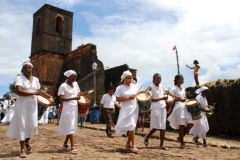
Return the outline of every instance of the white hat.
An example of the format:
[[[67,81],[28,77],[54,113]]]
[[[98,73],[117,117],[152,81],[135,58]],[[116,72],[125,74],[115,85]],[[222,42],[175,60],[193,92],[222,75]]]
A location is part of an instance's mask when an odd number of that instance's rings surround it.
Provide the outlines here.
[[[22,66],[29,65],[32,67],[33,67],[33,64],[29,61],[27,61],[23,63]]]
[[[64,71],[64,76],[69,77],[72,75],[78,76],[77,75],[77,73],[73,70],[69,70],[65,72]]]
[[[209,87],[203,86],[201,88],[197,89],[195,93],[198,94],[199,94],[204,91],[209,89],[207,88]]]
[[[121,76],[121,81],[123,81],[126,77],[130,75],[131,77],[132,75],[132,74],[128,69],[126,72],[125,70]]]

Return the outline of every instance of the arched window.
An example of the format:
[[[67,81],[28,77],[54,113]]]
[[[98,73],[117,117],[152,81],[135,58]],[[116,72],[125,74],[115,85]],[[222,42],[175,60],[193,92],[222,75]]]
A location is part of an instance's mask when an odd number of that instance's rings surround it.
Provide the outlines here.
[[[40,32],[41,22],[41,18],[39,18],[37,19],[36,28],[36,34],[38,35]]]
[[[56,32],[61,33],[62,33],[62,31],[63,19],[61,17],[57,16],[56,21]]]

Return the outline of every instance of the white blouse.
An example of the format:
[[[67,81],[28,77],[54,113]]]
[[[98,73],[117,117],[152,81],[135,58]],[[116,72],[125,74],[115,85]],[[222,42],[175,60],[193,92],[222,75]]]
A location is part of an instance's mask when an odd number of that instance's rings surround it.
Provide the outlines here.
[[[118,97],[122,98],[125,97],[136,95],[136,94],[138,90],[136,85],[132,83],[131,82],[130,86],[125,85],[123,84],[117,87],[115,92],[115,96]],[[136,98],[134,98],[134,99],[123,102],[121,102],[121,106],[123,107],[126,106],[130,106],[134,105],[134,107],[137,102]]]
[[[153,84],[149,87],[151,87],[151,98],[154,99],[158,99],[163,97],[165,93],[165,87],[163,85],[159,84],[159,86],[157,86],[154,84]],[[151,102],[151,109],[155,109],[164,108],[166,105],[165,100],[161,100],[156,102]]]
[[[23,90],[29,93],[31,93],[35,92],[39,89],[40,89],[41,86],[40,85],[38,78],[37,78],[33,76],[32,83],[23,75],[18,76],[16,77],[15,86],[21,86]]]
[[[77,96],[80,92],[80,89],[77,82],[73,82],[73,87],[72,87],[65,82],[64,83],[63,82],[59,88],[58,92],[58,96],[64,96],[66,98],[73,98]],[[66,106],[77,105],[77,100],[72,100],[68,101],[63,101],[63,106]]]

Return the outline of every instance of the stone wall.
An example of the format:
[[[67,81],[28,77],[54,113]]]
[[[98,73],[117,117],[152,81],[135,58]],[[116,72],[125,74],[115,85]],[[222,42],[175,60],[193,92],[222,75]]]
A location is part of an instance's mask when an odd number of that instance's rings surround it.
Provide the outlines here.
[[[232,136],[239,136],[240,134],[240,83],[240,79],[235,79],[237,80],[219,80],[215,82],[212,82],[204,84],[204,85],[209,87],[209,95],[207,98],[210,105],[214,103],[216,103],[214,115],[208,118],[209,122],[210,128],[209,134],[224,134]],[[189,98],[193,98],[195,96],[194,93],[196,89],[197,88],[188,88],[187,90]]]
[[[62,68],[65,56],[64,56],[53,54],[47,53],[49,54],[41,54],[35,55],[31,58],[31,62],[32,62],[34,66],[33,69],[33,75],[39,78],[41,84],[43,89],[48,88],[47,91],[50,95],[54,96],[58,87],[59,77],[59,76],[61,73]]]

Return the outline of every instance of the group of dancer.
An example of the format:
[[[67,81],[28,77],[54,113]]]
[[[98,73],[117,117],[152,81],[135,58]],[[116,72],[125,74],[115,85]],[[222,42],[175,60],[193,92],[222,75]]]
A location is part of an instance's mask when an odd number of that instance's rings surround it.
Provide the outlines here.
[[[37,134],[37,128],[38,124],[37,115],[37,95],[41,95],[45,97],[51,98],[41,87],[37,77],[32,76],[33,65],[29,62],[25,62],[22,67],[22,74],[17,77],[15,83],[17,94],[19,95],[16,102],[15,113],[7,131],[7,137],[20,140],[20,151],[19,156],[24,159],[32,150],[30,143],[30,139]],[[138,152],[135,136],[135,131],[138,118],[139,109],[136,97],[139,89],[135,83],[133,83],[133,77],[131,71],[124,71],[121,77],[122,84],[117,87],[115,93],[113,88],[109,88],[107,95],[104,96],[101,101],[103,112],[106,116],[107,125],[106,130],[108,136],[111,137],[112,133],[111,127],[115,127],[111,118],[112,112],[115,106],[120,108],[118,119],[115,128],[116,135],[126,135],[127,137],[126,148],[130,151],[136,153]],[[63,148],[73,154],[78,152],[74,143],[74,134],[77,130],[78,118],[78,101],[82,94],[76,80],[77,74],[74,70],[69,70],[64,73],[66,77],[66,81],[61,84],[58,90],[58,95],[63,104],[62,112],[58,128],[59,135],[64,136]],[[150,132],[144,137],[144,144],[148,146],[150,137],[155,131],[160,130],[160,149],[168,150],[164,143],[167,115],[165,99],[168,99],[163,95],[167,92],[161,82],[161,75],[157,73],[153,75],[153,83],[148,87],[148,91],[151,92],[151,113]],[[186,99],[185,90],[182,86],[184,79],[182,75],[176,75],[174,81],[175,84],[170,93],[174,96],[175,104],[172,112],[168,118],[171,127],[179,130],[179,135],[178,139],[180,143],[180,148],[184,148],[184,136],[188,134],[193,125],[193,121],[191,115],[187,110],[184,104]],[[204,138],[206,142],[206,134],[209,126],[202,127],[203,122],[200,122],[195,124],[197,129],[192,130],[196,143],[198,137]],[[199,93],[200,93],[197,99],[203,108],[207,106],[206,94],[200,94],[207,90],[206,88],[202,89],[200,88]],[[207,119],[205,119],[204,123],[207,123]]]

